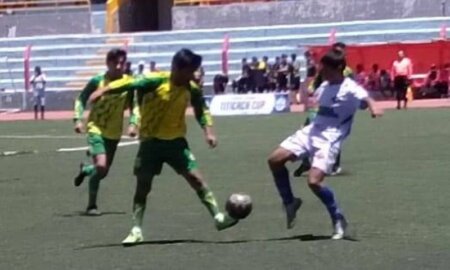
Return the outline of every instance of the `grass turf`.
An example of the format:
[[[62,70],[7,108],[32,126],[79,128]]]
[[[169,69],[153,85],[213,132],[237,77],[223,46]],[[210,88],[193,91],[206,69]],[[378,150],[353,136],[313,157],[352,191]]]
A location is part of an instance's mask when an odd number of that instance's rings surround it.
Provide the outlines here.
[[[251,216],[229,231],[217,233],[206,211],[186,183],[166,166],[162,175],[155,180],[146,215],[144,229],[147,242],[143,245],[131,248],[122,248],[119,244],[130,228],[130,212],[134,183],[131,172],[137,145],[119,148],[110,175],[101,184],[99,206],[105,215],[96,218],[80,216],[87,199],[87,184],[75,189],[71,183],[79,162],[84,158],[84,152],[54,153],[57,148],[85,146],[84,137],[53,139],[4,139],[3,135],[71,135],[72,124],[67,121],[0,123],[0,152],[16,150],[40,150],[38,154],[8,157],[0,157],[1,170],[0,183],[0,269],[237,269],[255,270],[271,269],[448,269],[450,262],[450,216],[448,212],[450,129],[447,109],[388,112],[383,119],[373,120],[363,113],[358,115],[352,135],[344,146],[343,159],[344,175],[327,179],[352,224],[352,234],[357,241],[333,241],[326,239],[331,230],[326,210],[307,188],[304,178],[293,179],[294,189],[305,201],[298,218],[297,226],[291,231],[285,230],[285,221],[279,200],[266,165],[266,157],[277,144],[296,129],[303,120],[302,116],[291,114],[269,116],[216,118],[219,148],[212,150],[208,149],[193,119],[189,119],[189,140],[208,182],[222,204],[230,193],[240,191],[249,193],[254,201],[254,211]]]

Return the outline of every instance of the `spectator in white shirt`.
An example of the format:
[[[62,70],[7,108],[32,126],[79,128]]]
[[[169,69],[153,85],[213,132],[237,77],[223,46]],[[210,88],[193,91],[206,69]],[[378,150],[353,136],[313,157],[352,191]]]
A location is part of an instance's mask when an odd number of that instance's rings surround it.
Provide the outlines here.
[[[42,121],[45,117],[44,118],[45,110],[45,95],[46,81],[46,77],[44,73],[42,71],[40,66],[36,66],[35,69],[34,74],[31,79],[30,82],[33,90],[34,100],[34,112],[35,120],[39,119],[38,118],[38,114],[40,108],[41,115],[41,119]]]

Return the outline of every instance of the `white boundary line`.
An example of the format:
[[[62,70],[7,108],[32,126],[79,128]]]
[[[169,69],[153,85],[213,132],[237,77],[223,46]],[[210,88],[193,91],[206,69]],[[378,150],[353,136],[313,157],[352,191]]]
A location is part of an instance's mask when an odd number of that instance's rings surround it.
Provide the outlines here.
[[[0,139],[84,139],[84,137],[80,135],[50,135],[40,134],[38,135],[0,135]],[[128,136],[122,136],[121,139],[134,139]]]
[[[75,147],[73,148],[61,148],[56,151],[59,152],[72,152],[81,151],[85,151],[89,149],[88,147]],[[118,147],[120,147],[132,145],[139,144],[139,141],[137,140],[133,141],[127,142],[122,142],[118,144]]]

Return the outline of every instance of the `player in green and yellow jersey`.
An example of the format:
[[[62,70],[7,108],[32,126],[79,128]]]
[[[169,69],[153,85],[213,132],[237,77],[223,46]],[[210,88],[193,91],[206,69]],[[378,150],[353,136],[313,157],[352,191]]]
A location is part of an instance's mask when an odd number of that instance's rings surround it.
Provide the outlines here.
[[[133,99],[133,92],[125,92],[112,94],[101,98],[99,101],[92,105],[87,122],[86,129],[89,148],[88,153],[92,156],[93,164],[81,164],[79,174],[75,178],[74,182],[75,186],[80,186],[86,176],[90,177],[89,184],[89,199],[86,214],[91,215],[100,215],[97,205],[97,198],[100,182],[106,176],[113,161],[117,146],[122,135],[124,112],[127,108],[131,109],[128,132],[130,136],[136,136],[136,129],[138,122],[138,116],[137,103]],[[84,132],[83,117],[83,113],[90,95],[100,88],[108,85],[117,80],[129,78],[123,72],[126,61],[127,55],[125,51],[120,49],[114,49],[107,53],[106,59],[107,71],[92,78],[79,95],[75,102],[75,114],[74,118],[75,128],[75,132],[80,133]]]
[[[208,186],[198,168],[197,162],[189,147],[188,143],[185,138],[186,132],[186,124],[185,117],[187,106],[191,103],[197,120],[204,132],[206,142],[212,148],[217,147],[217,140],[212,128],[212,119],[203,97],[200,87],[194,81],[194,72],[201,66],[202,57],[187,49],[182,49],[173,56],[171,72],[150,74],[139,80],[125,80],[114,82],[104,89],[98,90],[91,99],[93,103],[100,96],[106,96],[119,92],[126,88],[130,91],[136,89],[140,108],[141,121],[140,130],[140,144],[135,163],[134,172],[137,179],[137,185],[134,198],[133,209],[133,226],[130,233],[122,243],[126,245],[132,245],[143,241],[142,230],[142,225],[147,196],[151,190],[153,178],[161,173],[163,164],[166,163],[187,180],[191,187],[196,191],[199,198],[206,207],[213,218],[217,229],[222,230],[235,225],[238,221],[221,212],[214,195]]]
[[[307,112],[307,117],[304,126],[309,125],[317,115],[318,108],[314,98],[314,93],[320,86],[323,82],[323,78],[319,72],[307,87],[308,87],[307,91],[308,97],[306,112]],[[304,158],[301,163],[299,167],[294,171],[294,176],[299,177],[305,172],[310,170],[311,166],[309,158]],[[339,152],[334,165],[331,175],[336,175],[341,173],[342,169],[340,165],[341,159],[341,152]],[[340,51],[346,54],[346,44],[341,42],[337,42],[332,45],[332,49]],[[347,65],[343,71],[343,77],[354,78],[353,70]]]

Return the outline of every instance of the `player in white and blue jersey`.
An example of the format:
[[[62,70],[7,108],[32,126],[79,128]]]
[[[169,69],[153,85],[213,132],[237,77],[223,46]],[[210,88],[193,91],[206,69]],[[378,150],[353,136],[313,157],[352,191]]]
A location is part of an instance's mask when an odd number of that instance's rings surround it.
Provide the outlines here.
[[[294,226],[296,214],[302,203],[302,199],[294,197],[290,184],[289,173],[285,165],[289,161],[294,161],[306,156],[310,158],[312,166],[308,178],[308,184],[313,193],[319,198],[326,207],[330,215],[334,231],[331,239],[343,239],[347,222],[341,210],[338,206],[334,194],[330,188],[325,185],[324,179],[327,174],[331,173],[342,144],[350,134],[354,115],[362,103],[366,103],[373,117],[381,116],[383,112],[375,106],[374,101],[369,97],[367,92],[353,80],[345,77],[342,73],[346,66],[345,56],[341,50],[330,50],[321,60],[321,74],[325,81],[314,94],[319,106],[317,115],[309,125],[299,130],[280,144],[278,148],[272,152],[268,160],[269,166],[274,178],[277,189],[282,199],[286,212],[288,230]]]

